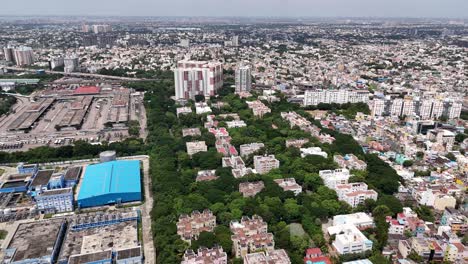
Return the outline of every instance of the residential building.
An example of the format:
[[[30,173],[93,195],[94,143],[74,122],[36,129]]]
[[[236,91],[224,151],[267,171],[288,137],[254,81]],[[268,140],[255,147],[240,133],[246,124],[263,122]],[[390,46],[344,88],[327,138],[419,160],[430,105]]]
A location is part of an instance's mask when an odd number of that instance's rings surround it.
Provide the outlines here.
[[[207,151],[207,147],[205,143],[205,141],[194,141],[192,142],[187,142],[186,145],[188,155],[191,156],[199,152],[205,152]]]
[[[343,224],[345,225],[340,225],[328,227],[327,231],[331,235],[335,235],[335,239],[332,245],[339,255],[345,254],[350,254],[361,253],[370,250],[372,250],[373,242],[366,237],[355,225],[351,224]]]
[[[32,65],[34,62],[34,54],[32,48],[23,46],[20,47],[15,49],[14,49],[13,53],[14,55],[14,59],[16,63],[16,65],[21,66]]]
[[[233,121],[227,121],[226,123],[229,129],[230,128],[236,128],[245,127],[248,125],[242,120],[235,120]]]
[[[368,228],[372,228],[375,226],[373,217],[363,212],[359,212],[357,213],[342,215],[337,215],[333,217],[333,226],[348,224],[351,224],[357,227],[358,229],[363,230]]]
[[[377,200],[378,194],[375,190],[368,190],[368,185],[360,181],[355,183],[337,185],[335,189],[338,195],[338,199],[346,202],[352,206],[355,207],[362,203],[367,199]]]
[[[210,181],[215,180],[219,178],[220,177],[216,176],[216,170],[200,170],[202,171],[198,171],[196,179],[197,182],[204,181]]]
[[[332,263],[329,257],[323,255],[323,254],[320,248],[309,248],[306,250],[306,254],[304,258],[304,263],[307,264],[332,264]]]
[[[177,225],[177,233],[181,238],[183,240],[190,243],[192,239],[197,240],[200,233],[203,232],[212,232],[216,226],[216,217],[210,210],[206,209],[201,213],[198,211],[194,211],[189,215],[184,214],[180,216]]]
[[[235,257],[239,258],[243,258],[249,253],[261,251],[273,251],[275,243],[273,238],[273,234],[267,232],[267,223],[259,216],[255,215],[250,218],[244,215],[239,223],[239,221],[231,221],[230,228],[233,234],[231,238],[233,242],[233,253]]]
[[[201,132],[199,128],[184,128],[186,129],[182,129],[182,135],[183,137],[192,136],[192,137],[195,136],[201,136]]]
[[[292,139],[286,140],[285,144],[287,148],[289,147],[293,147],[300,148],[305,144],[309,142],[309,139],[305,138],[301,138],[303,139]]]
[[[216,246],[212,248],[207,248],[205,247],[199,248],[197,253],[190,249],[187,250],[184,254],[181,264],[227,264],[227,254],[223,250],[223,248],[219,246]]]
[[[444,129],[431,129],[433,130],[428,130],[427,135],[428,139],[432,141],[434,141],[438,144],[444,147],[445,151],[448,152],[452,151],[454,143],[455,143],[455,133],[452,132]]]
[[[263,181],[259,181],[255,182],[244,182],[239,184],[239,192],[242,193],[243,197],[253,197],[264,189],[264,185]]]
[[[344,89],[332,90],[324,90],[319,89],[315,90],[309,90],[305,91],[303,104],[306,106],[313,105],[317,105],[321,103],[329,104],[336,103],[334,104],[357,103],[359,102],[366,103],[369,101],[369,97],[370,93],[366,90],[348,90]]]
[[[327,158],[328,156],[328,154],[326,152],[322,151],[322,149],[318,147],[311,147],[307,148],[300,148],[301,153],[301,157],[304,158],[307,156],[312,155],[322,156],[323,158]]]
[[[254,116],[259,117],[263,117],[265,114],[270,113],[271,113],[271,109],[261,102],[262,101],[256,100],[258,101],[248,101],[246,102],[249,108],[252,109],[253,113]]]
[[[296,182],[294,178],[287,178],[283,179],[275,179],[274,181],[285,191],[292,191],[296,196],[300,194],[302,191],[302,187],[298,184]]]
[[[345,168],[352,170],[364,170],[367,168],[367,164],[363,161],[358,158],[353,154],[347,154],[344,156],[338,155],[334,155],[334,160],[340,167]]]
[[[217,90],[221,88],[223,84],[223,70],[222,63],[216,62],[190,61],[178,61],[177,67],[174,71],[175,85],[175,99],[195,99],[195,95],[212,96],[216,94]]]
[[[274,155],[270,155],[266,156],[254,156],[254,167],[257,173],[261,174],[265,174],[269,172],[270,170],[279,168],[280,162],[276,159]]]
[[[376,98],[370,104],[371,112],[373,116],[416,116],[423,120],[439,119],[440,117],[444,116],[451,119],[460,117],[462,106],[461,102],[446,100],[429,99],[395,98],[396,99],[388,98]]]
[[[177,108],[176,111],[177,117],[178,117],[183,114],[188,114],[192,113],[192,109],[189,107],[179,107],[181,108]]]
[[[259,252],[247,254],[244,258],[244,264],[291,264],[291,262],[285,250],[283,249],[278,249],[276,250],[269,251],[263,252]]]
[[[262,143],[252,143],[248,144],[240,145],[240,155],[243,157],[245,157],[249,155],[254,153],[262,148],[264,148],[264,144]]]
[[[249,92],[251,89],[252,84],[251,75],[251,70],[250,66],[245,65],[241,65],[236,68],[235,73],[235,83],[236,93],[245,92]]]
[[[326,186],[331,189],[335,189],[337,185],[346,184],[348,183],[348,179],[351,177],[350,173],[348,169],[338,169],[334,170],[323,170],[319,171],[319,176],[323,179],[325,186]]]
[[[199,115],[207,113],[211,113],[212,111],[212,110],[208,105],[207,103],[203,102],[198,102],[196,103],[195,104],[196,114]]]

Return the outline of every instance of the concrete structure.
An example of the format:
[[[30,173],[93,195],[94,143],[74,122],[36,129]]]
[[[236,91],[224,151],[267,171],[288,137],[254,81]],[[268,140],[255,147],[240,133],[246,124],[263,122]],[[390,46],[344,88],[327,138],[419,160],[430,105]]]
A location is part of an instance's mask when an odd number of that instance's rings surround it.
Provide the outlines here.
[[[296,182],[294,178],[287,178],[283,179],[275,179],[274,181],[285,191],[292,191],[296,196],[300,194],[302,191],[302,187],[298,184]]]
[[[236,68],[235,73],[235,89],[236,93],[243,92],[249,92],[251,89],[252,84],[251,75],[251,70],[250,66],[242,65],[241,65]]]
[[[268,264],[272,263],[277,264],[291,264],[291,262],[285,250],[283,249],[279,249],[270,251],[263,252],[251,253],[246,255],[243,260],[245,264]]]
[[[39,221],[19,224],[12,238],[5,251],[4,259],[6,263],[24,264],[31,263],[51,264],[56,262],[66,229],[66,222],[62,219],[55,219],[57,220]]]
[[[267,155],[263,156],[254,156],[254,167],[257,173],[261,174],[265,174],[269,172],[270,170],[279,168],[280,164],[279,160],[276,159],[274,155],[270,155],[266,156]]]
[[[258,193],[262,191],[265,186],[264,185],[263,181],[260,181],[256,182],[244,182],[239,184],[239,192],[243,194],[243,197],[253,197]]]
[[[224,252],[222,247],[218,246],[212,248],[199,248],[197,253],[190,249],[185,252],[182,260],[181,264],[208,264],[206,263],[215,264],[227,264],[227,256],[226,252]]]
[[[64,71],[65,73],[69,73],[74,72],[79,70],[79,58],[75,55],[74,55],[64,58]]]
[[[300,148],[305,144],[309,142],[310,140],[306,138],[302,138],[300,139],[292,139],[286,140],[285,144],[287,148],[292,147]]]
[[[252,143],[248,144],[240,145],[240,155],[243,157],[245,157],[249,155],[254,153],[262,148],[264,148],[264,144],[262,143]]]
[[[101,164],[102,163],[106,162],[115,161],[116,159],[116,151],[110,150],[109,151],[105,151],[100,153],[99,156]]]
[[[190,157],[191,156],[199,152],[205,152],[207,151],[207,147],[205,143],[205,141],[196,141],[192,142],[188,142],[186,143],[187,153]]]
[[[374,222],[373,217],[367,214],[362,212],[358,212],[358,213],[349,214],[345,215],[337,215],[333,217],[333,226],[348,224],[351,224],[355,226],[360,230],[374,227]]]
[[[363,161],[358,158],[353,154],[346,154],[345,156],[339,155],[334,155],[334,160],[340,167],[345,168],[352,170],[364,170],[367,168],[367,164]]]
[[[271,113],[271,109],[261,102],[262,101],[256,100],[258,101],[248,101],[246,102],[249,108],[252,109],[253,113],[254,116],[259,117],[263,117],[265,114],[270,113]]]
[[[326,152],[322,151],[322,149],[318,147],[311,147],[307,148],[300,148],[301,153],[301,157],[304,158],[307,156],[312,155],[322,156],[323,158],[327,158],[328,156],[328,154]]]
[[[243,216],[240,222],[236,221],[231,221],[230,228],[233,234],[231,238],[233,242],[233,254],[238,258],[243,258],[249,253],[260,251],[270,251],[274,250],[275,243],[273,238],[273,234],[267,232],[267,225],[260,216],[255,215],[250,218],[246,216]]]
[[[183,137],[192,136],[192,137],[197,136],[201,136],[201,132],[199,128],[184,128],[186,129],[182,129],[182,135]]]
[[[128,160],[124,161],[113,161],[87,166],[85,174],[79,191],[77,203],[79,207],[86,207],[101,206],[111,204],[117,204],[136,201],[141,201],[141,186],[140,161],[136,160]]]
[[[342,254],[361,253],[370,250],[372,250],[373,242],[365,237],[363,233],[353,224],[343,224],[345,225],[340,225],[328,227],[327,231],[331,235],[335,235],[335,240],[332,244],[337,253],[341,255]]]
[[[34,54],[32,48],[23,46],[20,47],[13,50],[14,57],[14,60],[16,64],[16,65],[21,66],[32,65],[34,62]]]
[[[175,99],[195,99],[195,95],[212,96],[216,94],[217,90],[221,88],[223,84],[223,71],[222,64],[218,62],[185,61],[178,61],[177,67],[174,71],[175,85]]]
[[[189,107],[179,107],[181,108],[177,108],[176,111],[177,117],[178,117],[183,114],[188,114],[192,113],[192,109]]]
[[[196,179],[197,182],[202,181],[210,181],[215,180],[219,178],[215,173],[216,173],[216,170],[200,170],[202,171],[198,171]]]
[[[92,25],[92,29],[95,34],[111,32],[112,31],[112,27],[109,25],[101,24],[103,25]]]
[[[336,186],[335,190],[338,196],[338,199],[346,202],[352,206],[353,208],[361,204],[367,199],[377,200],[378,194],[375,190],[368,190],[368,185],[362,182],[356,182],[358,183],[342,184]]]
[[[337,104],[354,103],[362,102],[363,103],[368,103],[370,93],[366,90],[347,90],[343,89],[335,90],[323,90],[317,89],[319,90],[309,90],[305,91],[303,104],[306,106],[313,105],[317,105],[320,103],[324,103],[329,104],[333,103]]]
[[[337,169],[335,170],[323,170],[319,171],[319,176],[323,179],[325,186],[326,186],[331,189],[335,189],[337,185],[343,184],[347,184],[350,177],[350,173],[348,169]]]
[[[192,238],[193,239],[197,240],[200,233],[203,232],[212,232],[216,226],[216,217],[209,209],[205,209],[201,214],[199,211],[193,211],[191,215],[184,214],[180,216],[177,225],[177,233],[181,238],[183,240],[188,243],[191,243]]]
[[[35,196],[37,208],[39,210],[42,212],[47,213],[66,212],[73,211],[74,207],[73,204],[74,200],[73,189],[71,188],[64,188],[62,189],[46,190]]]
[[[370,104],[373,116],[416,116],[423,120],[438,119],[443,116],[444,116],[450,119],[460,117],[462,109],[462,103],[460,102],[447,100],[425,99],[426,98],[420,99],[407,98],[403,99],[399,98],[391,99],[393,98],[385,98],[383,99],[379,98],[373,100]]]

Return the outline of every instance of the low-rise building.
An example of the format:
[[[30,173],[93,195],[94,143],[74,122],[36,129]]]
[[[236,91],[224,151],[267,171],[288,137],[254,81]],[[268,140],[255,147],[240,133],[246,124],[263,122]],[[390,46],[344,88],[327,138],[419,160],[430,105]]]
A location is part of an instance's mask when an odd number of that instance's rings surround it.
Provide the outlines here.
[[[216,226],[216,217],[210,210],[206,209],[201,214],[199,211],[195,211],[190,215],[183,214],[179,218],[177,225],[177,233],[181,238],[183,240],[189,243],[191,243],[192,238],[193,239],[197,240],[200,233],[205,231],[206,232],[212,232]]]
[[[291,262],[285,250],[283,249],[278,249],[276,250],[269,251],[263,252],[259,252],[247,254],[244,258],[244,264],[291,264]]]
[[[345,225],[330,226],[327,231],[331,235],[335,235],[335,239],[332,245],[339,255],[345,254],[352,254],[361,253],[367,251],[372,250],[373,242],[366,237],[355,225],[351,224],[343,224]]]
[[[208,105],[207,103],[203,102],[197,102],[199,103],[195,103],[196,114],[199,115],[207,113],[211,113],[212,111],[212,110]]]
[[[285,144],[286,146],[287,147],[293,147],[300,148],[305,144],[309,142],[309,139],[305,138],[301,139],[294,139],[286,140]]]
[[[296,196],[300,194],[302,191],[302,187],[298,184],[297,184],[295,179],[293,178],[286,178],[284,179],[275,179],[274,181],[285,191],[292,191]]]
[[[271,109],[264,104],[260,101],[256,100],[258,101],[248,101],[246,102],[249,108],[252,109],[253,113],[254,116],[259,117],[263,117],[265,114],[270,113],[271,113]]]
[[[243,157],[247,156],[254,153],[262,148],[264,148],[264,144],[262,143],[249,143],[251,144],[246,144],[240,145],[240,155]]]
[[[199,128],[184,128],[186,129],[182,129],[182,135],[183,137],[192,136],[192,137],[195,136],[200,136],[201,134],[201,132]]]
[[[200,170],[202,171],[198,171],[196,179],[197,182],[204,181],[210,181],[215,180],[219,178],[220,177],[216,176],[216,170]]]
[[[199,152],[206,152],[207,150],[207,146],[205,142],[206,141],[195,141],[191,142],[188,142],[186,143],[187,153],[190,157],[191,156]]]
[[[333,217],[333,226],[348,224],[350,224],[355,225],[358,229],[363,230],[368,228],[372,228],[375,226],[374,223],[373,217],[363,212],[359,212],[357,213],[342,215],[337,215]]]
[[[227,121],[226,123],[229,129],[230,128],[236,128],[245,127],[248,125],[242,120],[235,120],[233,121]]]
[[[254,167],[257,173],[261,174],[265,174],[272,170],[272,169],[276,169],[279,168],[280,162],[276,159],[274,155],[270,155],[266,156],[267,155],[263,156],[254,156]]]
[[[367,164],[363,161],[358,158],[353,154],[348,154],[344,156],[338,155],[334,155],[334,160],[340,167],[345,168],[352,170],[364,170],[367,168]]]
[[[68,212],[74,210],[73,204],[74,200],[73,189],[71,188],[62,188],[60,189],[46,190],[35,196],[36,203],[38,210],[45,213]]]
[[[267,223],[259,216],[255,215],[250,218],[246,216],[242,217],[241,221],[231,221],[230,228],[233,234],[231,238],[233,242],[233,254],[238,258],[244,258],[247,254],[260,251],[273,251],[275,243],[274,241],[273,234],[267,232]]]
[[[346,202],[353,207],[355,207],[362,203],[367,199],[377,200],[378,194],[376,191],[366,189],[368,188],[367,184],[360,182],[356,182],[358,183],[342,184],[336,186],[335,190],[338,196],[338,199]]]
[[[264,185],[263,181],[260,181],[256,182],[244,182],[239,184],[239,192],[243,194],[243,197],[253,197],[264,189]]]
[[[224,252],[222,247],[216,246],[217,247],[209,248],[203,247],[198,249],[197,253],[190,249],[187,250],[184,255],[181,264],[227,264],[227,256],[226,252]]]
[[[343,184],[347,184],[350,177],[350,173],[348,169],[337,169],[335,170],[320,170],[319,172],[319,176],[323,179],[325,186],[326,186],[331,189],[335,189],[337,185]]]
[[[309,155],[316,155],[321,156],[324,158],[328,158],[328,154],[326,152],[322,151],[322,149],[318,147],[310,147],[308,148],[300,148],[301,153],[301,157],[303,158]]]
[[[179,107],[181,108],[177,108],[176,111],[177,117],[180,117],[180,115],[187,114],[188,114],[192,113],[192,109],[189,107]]]

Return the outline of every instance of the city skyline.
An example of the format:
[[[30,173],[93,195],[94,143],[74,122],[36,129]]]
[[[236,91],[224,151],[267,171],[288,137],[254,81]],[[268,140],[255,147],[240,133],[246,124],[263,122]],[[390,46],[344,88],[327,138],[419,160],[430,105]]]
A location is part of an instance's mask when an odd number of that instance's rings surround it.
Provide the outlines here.
[[[253,17],[377,17],[453,18],[467,18],[466,11],[468,7],[468,2],[461,0],[449,0],[445,1],[429,0],[414,0],[410,2],[401,0],[384,2],[368,0],[351,0],[347,1],[339,0],[295,0],[287,1],[275,0],[271,1],[263,0],[250,1],[244,0],[233,2],[225,2],[220,4],[215,0],[202,0],[194,2],[185,0],[163,1],[138,0],[134,1],[115,0],[117,1],[104,0],[97,2],[89,0],[79,2],[67,2],[55,0],[46,0],[39,2],[33,2],[26,0],[3,3],[0,15],[10,15],[14,16],[29,15],[41,15],[114,16],[218,16]]]

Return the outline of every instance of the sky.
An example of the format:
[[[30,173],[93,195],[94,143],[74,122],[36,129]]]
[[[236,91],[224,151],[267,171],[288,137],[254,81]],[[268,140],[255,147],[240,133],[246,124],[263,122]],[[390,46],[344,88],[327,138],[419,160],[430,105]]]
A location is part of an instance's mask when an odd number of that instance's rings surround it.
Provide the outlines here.
[[[251,16],[312,17],[422,17],[445,18],[468,18],[468,0],[12,0],[2,0],[0,7],[0,15],[86,15],[125,16]]]

